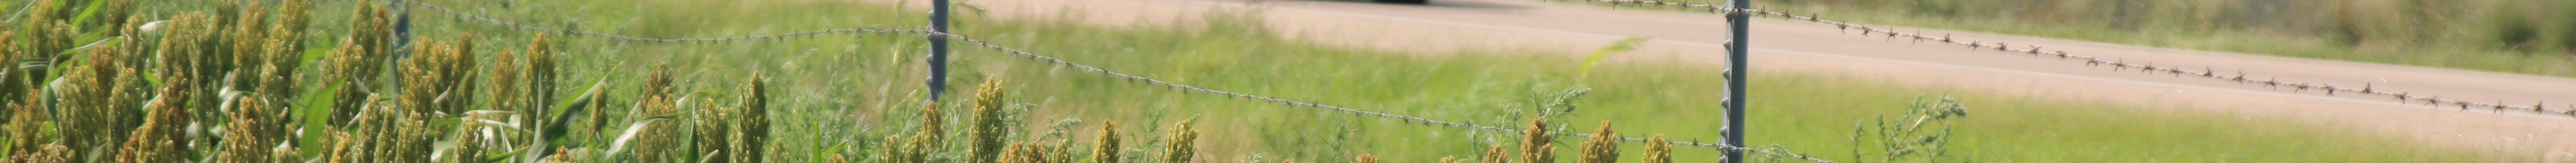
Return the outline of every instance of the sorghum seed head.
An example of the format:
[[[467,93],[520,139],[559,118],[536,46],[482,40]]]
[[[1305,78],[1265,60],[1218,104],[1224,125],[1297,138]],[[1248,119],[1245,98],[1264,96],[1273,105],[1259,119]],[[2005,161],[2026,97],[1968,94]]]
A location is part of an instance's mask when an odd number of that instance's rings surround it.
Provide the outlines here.
[[[1509,163],[1511,158],[1510,155],[1504,146],[1498,144],[1490,146],[1484,155],[1479,159],[1479,163]]]
[[[988,79],[978,90],[972,117],[972,125],[969,129],[969,135],[973,140],[970,159],[975,162],[995,162],[1004,145],[1003,138],[1008,130],[1004,126],[1004,118],[1001,112],[1004,104],[1001,80],[997,78],[986,78]]]
[[[1670,153],[1671,141],[1661,134],[1657,134],[1648,138],[1644,148],[1646,152],[1643,161],[1646,163],[1671,163],[1672,159]]]
[[[1165,146],[1167,147],[1164,158],[1165,162],[1170,163],[1186,163],[1191,162],[1196,153],[1196,146],[1195,141],[1198,136],[1198,132],[1191,127],[1194,120],[1184,120],[1173,127],[1173,133],[1169,137],[1167,141],[1173,144]]]
[[[1610,126],[1610,121],[1605,120],[1597,131],[1582,144],[1582,154],[1578,161],[1584,163],[1615,163],[1619,154],[1617,147],[1618,143],[1616,139],[1619,135],[1613,132]]]
[[[1552,153],[1553,149],[1549,144],[1552,140],[1551,136],[1545,128],[1546,121],[1543,117],[1532,121],[1524,130],[1524,140],[1521,145],[1522,156],[1521,160],[1531,163],[1549,163],[1553,161]]]
[[[1106,122],[1102,127],[1095,142],[1095,148],[1093,148],[1092,163],[1115,163],[1120,161],[1119,153],[1121,150],[1119,136],[1116,131],[1116,122]]]

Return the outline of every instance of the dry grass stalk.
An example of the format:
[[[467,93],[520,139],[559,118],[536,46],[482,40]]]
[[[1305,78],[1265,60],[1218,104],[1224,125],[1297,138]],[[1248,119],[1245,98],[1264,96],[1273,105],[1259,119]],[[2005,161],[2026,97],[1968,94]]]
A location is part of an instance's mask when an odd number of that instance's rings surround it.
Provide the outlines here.
[[[1116,131],[1117,122],[1105,122],[1098,133],[1098,137],[1095,143],[1095,147],[1092,151],[1091,163],[1116,163],[1122,161],[1119,160],[1121,151],[1119,135]]]
[[[1578,162],[1583,163],[1615,163],[1619,154],[1617,147],[1619,142],[1615,138],[1620,137],[1610,127],[1610,121],[1604,120],[1595,134],[1591,137],[1584,141],[1581,147],[1582,152]]]
[[[971,116],[973,124],[969,130],[969,136],[973,141],[970,158],[973,162],[995,162],[997,156],[1001,153],[1001,149],[1005,144],[1002,139],[1008,134],[1003,115],[1004,100],[1005,92],[1002,87],[1002,81],[998,78],[987,78],[986,82],[979,87]]]
[[[115,158],[115,162],[136,163],[161,162],[183,162],[193,155],[186,145],[191,143],[187,129],[192,111],[187,107],[194,95],[188,83],[192,80],[184,77],[173,77],[166,81],[172,86],[163,88],[149,106],[150,115],[122,146]]]
[[[1172,130],[1174,132],[1169,136],[1167,141],[1173,144],[1168,145],[1163,159],[1167,163],[1189,163],[1195,156],[1196,145],[1195,141],[1199,133],[1191,127],[1195,120],[1185,120],[1177,124]]]
[[[1376,157],[1370,154],[1361,154],[1352,162],[1357,163],[1376,163],[1380,162],[1379,158]]]
[[[1447,156],[1442,158],[1439,162],[1440,163],[1459,163],[1462,161],[1453,156]]]
[[[1673,159],[1670,154],[1671,150],[1671,141],[1662,134],[1656,134],[1647,139],[1644,145],[1645,154],[1643,161],[1646,163],[1671,163]]]
[[[1520,160],[1526,161],[1528,163],[1553,163],[1553,146],[1549,144],[1552,140],[1552,135],[1549,134],[1545,128],[1546,120],[1542,118],[1534,120],[1523,130],[1525,138],[1521,145],[1522,156]]]

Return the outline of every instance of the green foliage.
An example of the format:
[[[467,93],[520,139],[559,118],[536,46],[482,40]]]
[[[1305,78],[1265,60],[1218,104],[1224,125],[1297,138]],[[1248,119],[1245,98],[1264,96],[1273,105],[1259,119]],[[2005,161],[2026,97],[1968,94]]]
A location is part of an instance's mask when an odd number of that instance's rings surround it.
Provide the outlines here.
[[[1648,38],[1636,37],[1632,37],[1615,42],[1605,46],[1589,54],[1587,58],[1583,61],[1583,65],[1578,72],[1577,78],[1588,77],[1591,71],[1601,63],[1606,61],[1611,55],[1623,52],[1634,50],[1635,46],[1651,39]]]
[[[1864,141],[1874,141],[1881,151],[1878,162],[1939,162],[1950,161],[1954,149],[1946,147],[1954,139],[1951,134],[1953,119],[1967,116],[1967,109],[1961,101],[1945,95],[1935,101],[1928,101],[1918,98],[1908,108],[1905,114],[1891,118],[1881,118],[1877,120],[1865,130],[1861,122],[1854,122],[1854,133],[1850,136],[1854,150],[1862,149]],[[1860,152],[1854,152],[1854,160],[1869,160],[1869,157],[1862,157]]]

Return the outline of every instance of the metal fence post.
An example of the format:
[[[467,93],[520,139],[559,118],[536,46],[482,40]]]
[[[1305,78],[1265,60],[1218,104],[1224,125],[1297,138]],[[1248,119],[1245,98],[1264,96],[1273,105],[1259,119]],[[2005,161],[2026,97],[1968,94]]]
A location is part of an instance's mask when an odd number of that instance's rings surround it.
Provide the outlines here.
[[[927,39],[930,45],[930,56],[927,62],[930,70],[929,76],[926,82],[928,91],[928,102],[938,102],[946,87],[946,81],[948,53],[947,36],[948,31],[950,0],[933,0],[933,4],[930,20],[930,29],[938,33],[928,35]]]
[[[1725,144],[1736,147],[1746,147],[1744,142],[1745,130],[1750,129],[1745,127],[1745,102],[1750,100],[1745,96],[1748,67],[1748,36],[1749,13],[1743,12],[1749,5],[1749,0],[1731,0],[1729,7],[1734,10],[1726,15],[1729,21],[1731,42],[1728,46],[1732,48],[1728,52],[1729,69],[1727,72],[1726,97],[1724,102],[1727,122],[1723,132]],[[1745,151],[1726,150],[1724,154],[1724,162],[1731,163],[1741,163]]]

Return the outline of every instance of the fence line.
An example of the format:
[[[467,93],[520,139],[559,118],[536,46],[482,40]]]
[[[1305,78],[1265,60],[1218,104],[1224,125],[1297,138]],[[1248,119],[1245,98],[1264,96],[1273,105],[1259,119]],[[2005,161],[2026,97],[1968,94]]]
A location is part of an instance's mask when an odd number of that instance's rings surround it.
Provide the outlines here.
[[[2231,81],[2240,84],[2256,84],[2277,90],[2281,88],[2291,88],[2293,92],[2305,92],[2312,89],[2322,91],[2324,95],[2333,96],[2339,93],[2355,93],[2388,97],[2397,100],[2402,104],[2420,102],[2428,106],[2437,108],[2452,106],[2464,110],[2481,109],[2498,112],[2512,111],[2539,114],[2558,114],[2576,119],[2576,104],[2559,111],[2547,110],[2545,101],[2526,106],[2517,106],[2499,101],[2495,103],[2487,103],[2456,99],[2447,99],[2429,95],[2416,95],[2406,92],[2396,92],[2374,89],[2372,84],[2367,83],[2359,88],[2318,83],[2279,81],[2275,78],[2253,79],[2240,71],[2234,75],[2220,74],[2207,66],[2198,72],[2177,67],[2130,63],[2119,59],[2105,60],[2098,57],[2072,54],[2061,50],[2041,50],[2045,46],[2024,44],[2024,48],[2014,48],[2005,42],[2000,41],[1990,42],[1956,39],[1947,34],[1936,37],[1927,34],[1899,32],[1889,28],[1877,27],[1820,19],[1816,13],[1803,16],[1789,13],[1756,9],[1735,9],[1727,6],[1651,0],[1581,0],[1589,2],[1609,3],[1614,5],[1650,5],[1705,10],[1712,13],[1732,13],[1743,12],[1758,16],[1779,17],[1784,19],[1805,21],[1831,25],[1846,31],[1858,29],[1863,36],[1878,36],[1893,39],[1908,39],[1915,42],[1928,41],[1965,46],[1972,50],[1987,49],[2004,52],[2028,54],[2034,56],[2053,56],[2063,59],[2083,60],[2087,66],[2109,66],[2117,72],[2135,68],[2144,73],[2165,73],[2180,77],[2187,75],[2210,79]]]
[[[638,37],[601,33],[552,29],[532,26],[456,11],[440,6],[414,1],[409,4],[436,9],[448,14],[478,20],[497,25],[511,26],[521,30],[532,31],[569,33],[578,36],[598,37],[629,41],[664,43],[708,43],[787,38],[827,34],[915,34],[936,35],[958,40],[991,50],[996,50],[1019,57],[1042,61],[1057,65],[1108,76],[1183,90],[1188,92],[1210,94],[1263,101],[1288,106],[1324,109],[1362,116],[1374,117],[1434,126],[1517,133],[1522,131],[1517,129],[1438,120],[1413,116],[1375,112],[1309,102],[1230,92],[1170,82],[1118,72],[1007,47],[960,35],[924,30],[846,29],[799,32],[784,34],[715,38],[683,38],[669,39]],[[1672,141],[1668,144],[1676,145],[1706,147],[1727,151],[1756,152],[1802,159],[1811,162],[1832,163],[1836,162],[1788,152],[1769,150],[1763,150],[1713,143],[1706,143],[1690,141]],[[1584,133],[1552,131],[1548,134],[1589,138],[1597,135]],[[1647,142],[1646,138],[1616,137],[1617,140],[1628,142]]]

